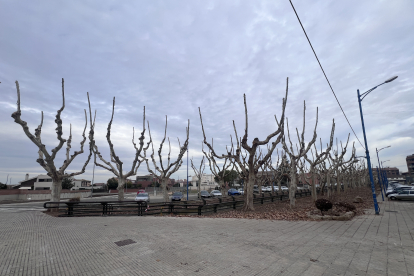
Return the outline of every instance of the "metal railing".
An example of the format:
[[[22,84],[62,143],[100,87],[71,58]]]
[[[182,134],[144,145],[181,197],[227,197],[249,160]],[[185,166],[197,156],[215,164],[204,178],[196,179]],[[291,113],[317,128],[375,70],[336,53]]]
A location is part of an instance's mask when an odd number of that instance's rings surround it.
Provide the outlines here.
[[[170,214],[183,215],[201,215],[207,213],[217,212],[223,210],[242,208],[244,201],[244,197],[240,195],[238,196],[232,196],[217,198],[210,198],[198,200],[173,202],[151,203],[136,201],[103,201],[51,202],[45,202],[43,206],[47,209],[59,212],[59,216],[69,217],[78,216],[114,216],[118,215],[125,216],[135,216],[158,215]],[[262,204],[285,200],[289,197],[287,192],[263,193],[259,195],[253,193],[253,204]],[[298,190],[295,195],[296,198],[311,196],[310,190]]]

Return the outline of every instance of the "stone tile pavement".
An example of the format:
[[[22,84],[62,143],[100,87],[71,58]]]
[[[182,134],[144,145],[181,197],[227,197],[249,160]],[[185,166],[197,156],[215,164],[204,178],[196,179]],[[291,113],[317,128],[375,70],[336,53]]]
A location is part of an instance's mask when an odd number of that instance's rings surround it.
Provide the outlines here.
[[[414,275],[414,202],[383,202],[381,206],[381,214],[377,216],[370,214],[347,221],[300,221],[296,222],[235,219],[200,218],[139,217],[105,217],[59,218],[51,217],[38,211],[16,212],[0,212],[0,275],[217,275]],[[115,242],[130,239],[137,242],[119,247]]]

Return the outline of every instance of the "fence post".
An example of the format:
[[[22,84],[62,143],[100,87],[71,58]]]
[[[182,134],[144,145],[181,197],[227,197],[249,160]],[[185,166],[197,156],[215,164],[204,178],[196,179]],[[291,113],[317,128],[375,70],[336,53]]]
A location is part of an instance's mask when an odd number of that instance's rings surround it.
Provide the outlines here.
[[[199,207],[198,205],[198,215],[201,216],[201,210],[203,206],[204,205],[200,205]]]
[[[73,203],[68,203],[70,202],[66,203],[68,207],[68,210],[67,215],[69,216],[73,216]]]

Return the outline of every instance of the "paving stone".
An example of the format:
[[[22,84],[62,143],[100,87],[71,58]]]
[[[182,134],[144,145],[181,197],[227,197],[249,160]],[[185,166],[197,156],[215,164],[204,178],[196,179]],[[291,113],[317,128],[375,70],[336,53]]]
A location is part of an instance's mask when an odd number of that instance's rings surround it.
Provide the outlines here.
[[[0,239],[0,276],[19,275],[203,275],[382,275],[411,275],[414,271],[414,204],[410,202],[400,202],[386,201],[382,203],[380,215],[369,214],[355,218],[351,221],[278,221],[206,218],[126,217],[54,218],[37,211],[17,212],[0,212],[0,233],[4,238]],[[130,240],[137,242],[117,247],[116,242]],[[384,210],[395,210],[398,212],[384,212]]]

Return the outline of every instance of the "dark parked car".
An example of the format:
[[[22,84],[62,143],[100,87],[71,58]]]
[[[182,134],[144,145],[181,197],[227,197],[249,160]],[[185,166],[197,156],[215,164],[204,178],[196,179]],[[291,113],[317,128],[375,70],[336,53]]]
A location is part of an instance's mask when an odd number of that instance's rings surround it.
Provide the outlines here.
[[[183,199],[183,194],[180,192],[176,192],[172,194],[171,200],[174,201],[181,201],[182,197]]]
[[[240,195],[240,192],[237,190],[233,188],[228,190],[228,194],[229,196],[236,195]]]
[[[206,192],[208,191],[202,190],[204,191],[200,191],[200,197],[203,198],[210,198],[211,197],[210,193]]]

